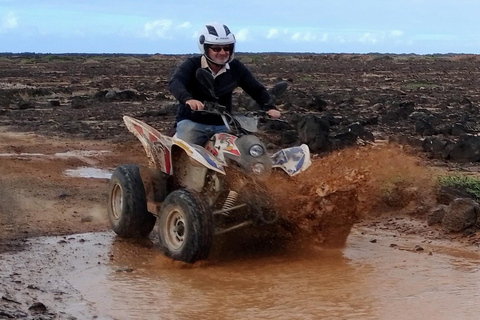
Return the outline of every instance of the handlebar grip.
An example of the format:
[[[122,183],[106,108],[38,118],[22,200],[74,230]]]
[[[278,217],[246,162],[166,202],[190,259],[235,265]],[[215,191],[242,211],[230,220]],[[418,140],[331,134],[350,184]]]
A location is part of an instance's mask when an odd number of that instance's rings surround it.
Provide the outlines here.
[[[197,113],[213,114],[218,115],[224,114],[226,111],[226,107],[219,104],[217,102],[205,101],[204,104],[204,109],[202,110],[192,110],[192,112]]]
[[[217,102],[205,101],[204,104],[204,111],[210,112],[223,114],[226,110],[226,107],[219,104]]]

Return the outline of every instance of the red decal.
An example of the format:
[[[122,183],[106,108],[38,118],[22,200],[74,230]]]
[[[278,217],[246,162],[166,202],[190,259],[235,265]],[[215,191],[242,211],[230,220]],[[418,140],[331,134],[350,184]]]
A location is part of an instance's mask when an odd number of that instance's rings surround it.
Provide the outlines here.
[[[239,151],[236,147],[237,146],[231,147],[233,146],[229,146],[226,150],[228,152],[235,155],[240,156],[240,152]]]
[[[164,152],[165,166],[165,170],[167,174],[171,174],[171,166],[170,157],[170,153],[165,147]]]
[[[137,132],[143,135],[143,128],[141,126],[134,124],[133,125],[134,127]]]
[[[149,132],[149,136],[148,137],[150,141],[154,142],[158,140],[158,138],[154,135],[150,133]]]

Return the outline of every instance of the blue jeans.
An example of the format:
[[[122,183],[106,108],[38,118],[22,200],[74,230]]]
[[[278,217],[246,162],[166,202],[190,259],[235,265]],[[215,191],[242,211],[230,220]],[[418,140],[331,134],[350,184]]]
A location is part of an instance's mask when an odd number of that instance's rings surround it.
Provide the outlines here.
[[[189,143],[198,144],[196,145],[204,146],[207,141],[216,133],[222,132],[226,132],[227,130],[225,125],[208,125],[199,123],[186,119],[181,121],[177,123],[176,130],[176,134],[177,138],[181,139]]]

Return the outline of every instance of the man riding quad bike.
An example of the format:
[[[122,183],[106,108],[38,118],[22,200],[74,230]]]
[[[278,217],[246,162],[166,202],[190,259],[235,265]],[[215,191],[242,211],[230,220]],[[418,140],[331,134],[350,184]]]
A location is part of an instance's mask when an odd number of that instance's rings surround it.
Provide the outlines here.
[[[306,170],[311,165],[309,148],[304,143],[300,146],[283,149],[269,156],[264,145],[254,133],[257,129],[258,116],[253,117],[233,115],[216,102],[205,103],[205,110],[196,112],[214,112],[221,116],[228,130],[228,133],[217,133],[203,146],[188,143],[174,136],[170,137],[163,135],[152,127],[134,118],[123,116],[127,128],[141,141],[149,160],[148,180],[138,165],[128,164],[117,167],[113,173],[109,183],[108,216],[113,230],[121,237],[147,237],[156,223],[161,247],[165,254],[173,259],[190,263],[207,258],[215,235],[250,225],[258,226],[275,223],[278,217],[263,186],[263,182],[275,168],[282,168],[290,177]],[[196,77],[214,97],[212,76],[207,70],[199,69]]]

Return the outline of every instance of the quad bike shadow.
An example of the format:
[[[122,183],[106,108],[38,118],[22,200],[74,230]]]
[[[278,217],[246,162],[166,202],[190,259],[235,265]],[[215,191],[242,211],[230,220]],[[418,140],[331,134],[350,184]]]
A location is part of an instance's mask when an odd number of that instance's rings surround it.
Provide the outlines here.
[[[163,135],[148,124],[128,116],[123,118],[128,130],[136,136],[142,144],[150,161],[147,169],[135,164],[124,164],[115,169],[109,182],[108,213],[109,221],[114,232],[121,237],[148,237],[157,222],[158,238],[163,252],[172,259],[190,263],[208,258],[214,237],[247,226],[258,227],[275,224],[278,219],[278,214],[274,209],[273,200],[268,194],[264,183],[273,170],[280,169],[290,176],[296,175],[306,170],[311,164],[310,153],[307,145],[283,149],[272,155],[267,154],[265,146],[256,135],[258,120],[265,115],[259,112],[249,116],[243,115],[232,115],[222,106],[215,102],[205,102],[205,112],[215,113],[223,119],[228,132],[216,134],[203,146],[188,143],[180,139]],[[196,77],[210,93],[213,101],[216,99],[213,89],[213,77],[207,70],[198,69]]]

